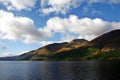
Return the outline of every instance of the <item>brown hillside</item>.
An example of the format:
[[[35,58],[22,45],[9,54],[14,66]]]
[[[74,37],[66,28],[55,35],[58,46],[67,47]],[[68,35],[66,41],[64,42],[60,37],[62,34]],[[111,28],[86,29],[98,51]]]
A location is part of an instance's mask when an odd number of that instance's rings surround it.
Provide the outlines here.
[[[102,35],[92,40],[89,44],[91,44],[91,45],[101,49],[104,50],[109,50],[114,49],[120,47],[120,30],[115,30],[110,32],[109,32]]]

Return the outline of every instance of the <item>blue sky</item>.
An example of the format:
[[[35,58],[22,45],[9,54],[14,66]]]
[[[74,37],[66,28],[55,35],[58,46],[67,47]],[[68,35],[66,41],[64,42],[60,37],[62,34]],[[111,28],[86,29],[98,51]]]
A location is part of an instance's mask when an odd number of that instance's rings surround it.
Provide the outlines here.
[[[101,34],[112,30],[119,29],[120,29],[120,0],[0,0],[0,56],[9,56],[16,55],[29,51],[36,49],[40,47],[51,43],[58,42],[71,41],[72,39],[79,38],[83,38],[89,40],[90,40]]]

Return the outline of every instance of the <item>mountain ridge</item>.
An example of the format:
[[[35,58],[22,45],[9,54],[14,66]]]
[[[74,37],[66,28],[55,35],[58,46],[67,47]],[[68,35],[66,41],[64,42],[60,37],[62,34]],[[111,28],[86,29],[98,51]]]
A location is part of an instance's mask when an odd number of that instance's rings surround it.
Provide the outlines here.
[[[13,58],[11,58],[7,57],[11,60],[11,59],[18,60],[69,60],[67,61],[72,60],[120,60],[120,29],[116,29],[118,30],[114,30],[103,34],[97,37],[90,41],[88,41],[84,39],[75,39],[69,42],[57,43],[50,44],[42,47],[35,50],[29,51],[31,52],[24,53],[21,55],[17,56]],[[4,60],[6,58],[0,58]]]
[[[112,49],[120,47],[120,29],[116,30],[114,30],[107,33],[105,33],[101,35],[90,41],[90,44],[92,44],[92,46],[98,47],[98,48],[106,50],[103,48],[107,48]]]
[[[52,60],[119,60],[120,58],[120,29],[116,30],[114,30],[107,33],[105,33],[97,37],[89,42],[85,45],[81,47],[79,47],[75,49],[68,51],[67,51],[53,55],[53,56],[49,58]]]
[[[56,54],[59,52],[61,52],[65,50],[66,51],[73,49],[74,49],[77,47],[75,46],[80,47],[76,45],[78,45],[82,46],[83,44],[84,43],[89,41],[82,39],[75,39],[69,42],[57,43],[49,44],[40,48],[39,49],[28,52],[21,55],[19,55],[21,56],[16,59],[18,60],[22,60],[23,59],[24,61],[24,57],[22,56],[28,56],[29,54],[29,59],[36,60],[40,60],[42,59],[38,58],[42,56],[42,57],[51,55]],[[37,57],[35,58],[33,58],[35,56]],[[36,55],[40,56],[38,57]]]

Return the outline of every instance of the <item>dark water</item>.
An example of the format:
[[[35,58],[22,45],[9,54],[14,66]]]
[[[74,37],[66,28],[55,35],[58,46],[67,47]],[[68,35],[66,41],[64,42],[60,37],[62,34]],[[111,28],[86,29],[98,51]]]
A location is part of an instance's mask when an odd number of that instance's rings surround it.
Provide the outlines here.
[[[0,80],[120,80],[120,61],[81,61],[73,62],[75,61],[67,62],[55,62],[39,61],[35,61],[31,62],[25,61],[21,62],[23,61],[5,61],[6,62],[2,61],[4,62],[0,62]]]

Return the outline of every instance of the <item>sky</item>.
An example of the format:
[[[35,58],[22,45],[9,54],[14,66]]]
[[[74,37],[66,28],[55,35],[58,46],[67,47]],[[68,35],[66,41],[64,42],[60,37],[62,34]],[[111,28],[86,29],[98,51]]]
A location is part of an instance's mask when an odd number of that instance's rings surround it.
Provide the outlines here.
[[[79,39],[83,38],[89,41],[102,34],[116,29],[120,29],[120,0],[0,0],[0,57],[6,56],[10,56],[19,55],[28,51],[34,50],[39,48],[45,45],[53,43],[57,43],[70,41],[74,39]]]

